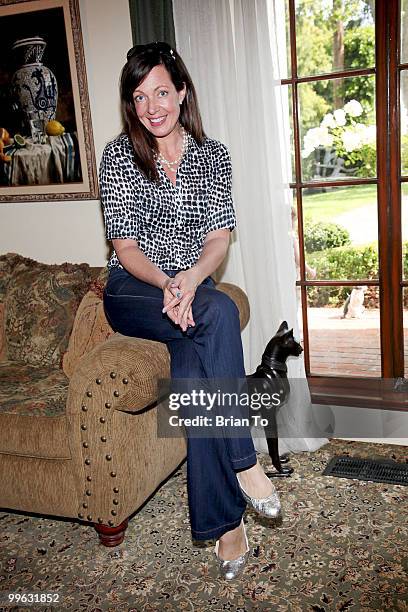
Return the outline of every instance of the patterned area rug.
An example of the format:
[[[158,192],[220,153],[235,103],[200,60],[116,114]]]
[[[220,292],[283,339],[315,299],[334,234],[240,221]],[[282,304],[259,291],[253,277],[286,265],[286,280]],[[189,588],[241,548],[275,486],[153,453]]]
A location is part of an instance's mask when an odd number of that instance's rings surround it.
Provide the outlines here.
[[[364,457],[385,457],[407,462],[408,447],[350,442],[335,440],[315,452],[292,455],[293,477],[275,482],[282,500],[283,520],[276,525],[247,510],[246,523],[252,553],[241,581],[226,582],[218,579],[212,546],[192,545],[189,528],[185,464],[164,484],[158,492],[130,521],[125,541],[121,546],[111,549],[101,546],[94,530],[77,522],[12,513],[1,513],[1,574],[2,610],[120,611],[229,611],[238,612],[265,610],[281,612],[382,611],[408,611],[408,533],[407,517],[408,487],[321,476],[323,469],[334,455],[347,454]],[[5,593],[17,591],[59,593],[59,604],[43,605],[4,607]],[[263,455],[260,460],[267,467],[268,457]]]

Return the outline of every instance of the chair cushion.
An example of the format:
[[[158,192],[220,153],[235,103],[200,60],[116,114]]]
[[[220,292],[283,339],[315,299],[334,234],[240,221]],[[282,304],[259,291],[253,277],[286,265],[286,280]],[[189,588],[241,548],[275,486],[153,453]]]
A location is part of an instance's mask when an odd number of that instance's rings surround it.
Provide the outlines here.
[[[0,414],[4,413],[34,416],[59,416],[64,413],[68,390],[69,381],[62,370],[51,366],[40,367],[14,362],[1,362],[0,367]]]
[[[70,379],[79,361],[84,355],[88,353],[98,344],[109,338],[114,332],[110,326],[105,316],[102,299],[101,300],[106,278],[106,272],[105,269],[91,285],[90,290],[83,298],[76,314],[74,323],[67,350],[63,358],[63,371]]]
[[[0,260],[12,260],[13,265],[5,283],[0,289],[5,309],[5,329],[8,360],[35,366],[60,366],[63,355],[67,347],[77,308],[91,281],[92,272],[88,264],[72,264],[50,265],[39,263],[19,255],[9,254],[0,258]]]

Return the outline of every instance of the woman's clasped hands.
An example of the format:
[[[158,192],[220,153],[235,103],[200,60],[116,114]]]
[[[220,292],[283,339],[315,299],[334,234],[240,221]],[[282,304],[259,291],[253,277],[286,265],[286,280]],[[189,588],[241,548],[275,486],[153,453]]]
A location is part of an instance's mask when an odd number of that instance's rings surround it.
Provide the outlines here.
[[[195,325],[192,310],[192,305],[195,295],[197,287],[200,282],[198,274],[193,268],[176,274],[174,278],[169,278],[165,282],[162,287],[164,298],[163,302],[164,306],[162,312],[167,314],[171,321],[181,327],[182,331],[186,331],[188,327],[194,327]]]

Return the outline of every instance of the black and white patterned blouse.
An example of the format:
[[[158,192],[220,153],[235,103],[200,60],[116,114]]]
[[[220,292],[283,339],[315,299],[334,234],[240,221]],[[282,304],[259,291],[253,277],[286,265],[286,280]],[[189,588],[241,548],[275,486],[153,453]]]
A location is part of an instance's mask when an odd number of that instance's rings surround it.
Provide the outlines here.
[[[139,247],[150,260],[163,270],[183,270],[194,266],[201,253],[204,239],[209,231],[225,228],[233,229],[236,223],[231,192],[231,160],[227,148],[218,141],[207,138],[200,147],[189,133],[187,148],[177,172],[176,186],[168,178],[159,162],[157,162],[160,176],[160,183],[150,181],[144,177],[133,160],[132,147],[127,135],[122,135],[106,145],[103,153],[100,170],[100,193],[103,206],[107,239],[136,239]],[[114,251],[108,263],[109,268],[121,266]]]

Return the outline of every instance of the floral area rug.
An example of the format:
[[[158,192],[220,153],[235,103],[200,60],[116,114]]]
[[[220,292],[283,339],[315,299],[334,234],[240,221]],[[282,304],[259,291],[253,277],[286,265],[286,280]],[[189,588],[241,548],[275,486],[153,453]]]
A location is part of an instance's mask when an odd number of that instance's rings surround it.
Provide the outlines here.
[[[229,611],[237,612],[267,610],[280,612],[383,611],[408,612],[408,542],[407,531],[408,487],[322,476],[323,469],[334,455],[347,454],[362,457],[385,457],[407,462],[408,447],[335,440],[315,452],[291,455],[291,465],[296,469],[291,478],[274,481],[282,500],[283,520],[276,523],[260,518],[250,509],[245,515],[251,555],[241,580],[226,582],[218,578],[212,545],[193,545],[190,534],[187,501],[185,464],[173,475],[130,521],[124,544],[112,549],[101,546],[92,528],[73,521],[8,512],[0,513],[1,610],[36,610],[137,612],[142,611]],[[8,592],[33,593],[59,593],[59,603],[5,606]],[[260,460],[266,468],[269,458],[263,454]]]

